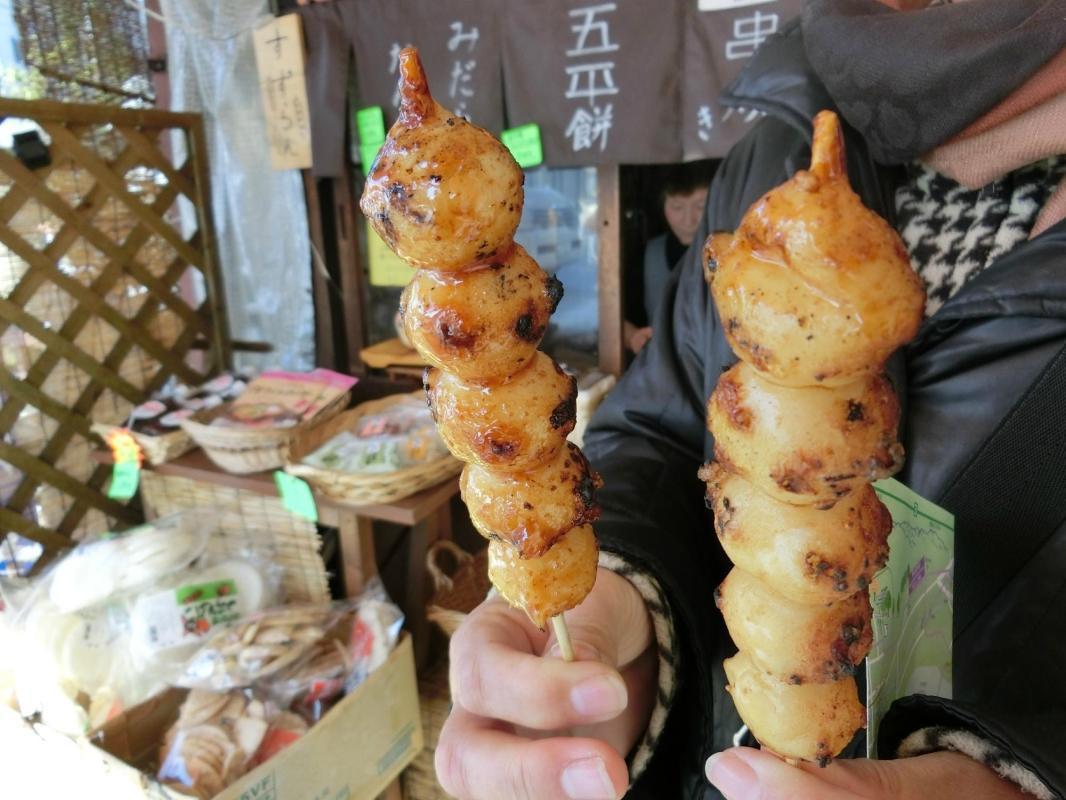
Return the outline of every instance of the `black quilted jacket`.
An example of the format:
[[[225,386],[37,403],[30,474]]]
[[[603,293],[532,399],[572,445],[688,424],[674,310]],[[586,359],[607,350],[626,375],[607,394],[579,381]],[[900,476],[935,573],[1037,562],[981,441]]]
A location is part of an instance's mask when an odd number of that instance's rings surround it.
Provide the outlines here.
[[[999,744],[1066,797],[1066,526],[1061,518],[1041,533],[1036,554],[1004,575],[998,570],[1017,530],[985,531],[965,499],[944,503],[949,487],[1066,342],[1066,223],[1060,223],[987,268],[926,321],[917,339],[894,360],[893,377],[903,402],[907,467],[898,478],[922,495],[949,508],[957,517],[955,700],[913,697],[897,702],[882,725],[879,743],[886,758],[909,732],[934,723],[972,729]],[[683,678],[656,754],[629,796],[656,798],[717,798],[702,774],[707,755],[728,746],[740,724],[724,686],[721,660],[734,651],[712,601],[712,591],[730,568],[716,540],[696,471],[713,449],[704,425],[705,403],[723,369],[734,362],[701,274],[698,249],[693,247],[675,273],[654,321],[655,336],[596,415],[586,436],[587,453],[606,481],[600,496],[606,511],[596,528],[604,548],[620,553],[659,579],[669,596],[681,644]],[[725,159],[712,185],[699,242],[711,231],[733,229],[751,202],[807,164],[812,115],[834,103],[807,63],[798,25],[763,46],[726,101],[769,114]],[[850,182],[866,204],[891,222],[898,171],[875,164],[857,133],[847,130],[847,151]],[[1024,459],[1002,477],[1020,498],[1031,478]],[[1060,436],[1066,421],[1052,425],[1050,439]]]

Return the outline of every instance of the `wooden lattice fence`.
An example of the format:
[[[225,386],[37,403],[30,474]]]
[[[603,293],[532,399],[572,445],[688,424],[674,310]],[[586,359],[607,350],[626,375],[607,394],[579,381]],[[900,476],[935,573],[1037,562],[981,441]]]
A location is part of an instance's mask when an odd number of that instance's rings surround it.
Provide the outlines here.
[[[94,462],[90,453],[98,444],[89,431],[92,422],[124,423],[132,407],[173,378],[196,384],[230,358],[210,216],[205,137],[199,115],[98,106],[0,99],[0,118],[34,120],[50,141],[51,165],[32,171],[8,151],[0,150],[0,531],[16,532],[42,543],[48,552],[63,548],[83,532],[135,521],[138,512],[105,497],[109,468]],[[168,154],[177,151],[186,153],[180,165]]]

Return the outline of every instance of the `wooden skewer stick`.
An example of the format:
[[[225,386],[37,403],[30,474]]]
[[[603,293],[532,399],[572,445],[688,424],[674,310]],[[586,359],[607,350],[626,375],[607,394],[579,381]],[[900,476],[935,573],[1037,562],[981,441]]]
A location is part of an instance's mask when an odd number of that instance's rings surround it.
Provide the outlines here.
[[[564,614],[561,613],[551,618],[551,620],[563,659],[568,662],[574,661],[574,652]]]

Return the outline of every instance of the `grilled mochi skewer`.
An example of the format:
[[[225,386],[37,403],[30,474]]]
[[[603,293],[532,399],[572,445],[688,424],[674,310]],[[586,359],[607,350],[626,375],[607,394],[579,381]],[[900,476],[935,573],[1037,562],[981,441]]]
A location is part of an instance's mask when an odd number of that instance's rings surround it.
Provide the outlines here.
[[[714,595],[739,653],[724,663],[729,689],[742,719],[764,747],[791,761],[829,763],[866,723],[853,675],[872,644],[868,583],[885,562],[891,519],[869,482],[893,474],[902,466],[903,450],[897,439],[899,404],[883,367],[890,354],[915,335],[923,315],[924,293],[898,236],[886,222],[864,206],[848,184],[840,123],[830,111],[815,117],[811,165],[762,197],[746,212],[736,232],[710,235],[704,249],[704,269],[726,337],[741,362],[722,374],[708,404],[708,428],[713,436],[715,460],[701,469],[718,536],[734,567]]]
[[[400,311],[407,337],[431,366],[424,378],[427,398],[443,440],[454,455],[467,462],[461,478],[462,493],[476,528],[489,539],[489,576],[500,594],[543,630],[552,619],[565,658],[573,659],[562,613],[580,603],[594,587],[599,552],[591,524],[600,513],[593,495],[600,481],[579,449],[565,440],[575,425],[577,382],[537,348],[563,292],[561,282],[549,275],[513,240],[523,207],[523,173],[506,148],[486,132],[433,101],[417,51],[409,47],[400,54],[401,111],[368,175],[360,206],[373,228],[396,254],[418,270],[402,294]]]

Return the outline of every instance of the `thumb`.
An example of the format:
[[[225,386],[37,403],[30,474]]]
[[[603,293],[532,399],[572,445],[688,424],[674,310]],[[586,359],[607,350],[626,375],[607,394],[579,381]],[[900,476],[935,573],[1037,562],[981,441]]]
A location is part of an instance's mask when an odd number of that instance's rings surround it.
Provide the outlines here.
[[[790,765],[770,753],[756,749],[738,747],[714,754],[708,760],[705,767],[708,780],[721,791],[728,800],[855,800],[856,794],[838,789],[818,775]]]
[[[569,634],[577,660],[597,660],[621,670],[643,653],[652,642],[653,633],[649,616],[643,598],[630,582],[616,573],[601,567],[598,571],[596,583],[592,591],[581,604],[563,615],[564,623]],[[550,635],[544,651],[548,656],[563,657],[554,624],[549,626]]]

